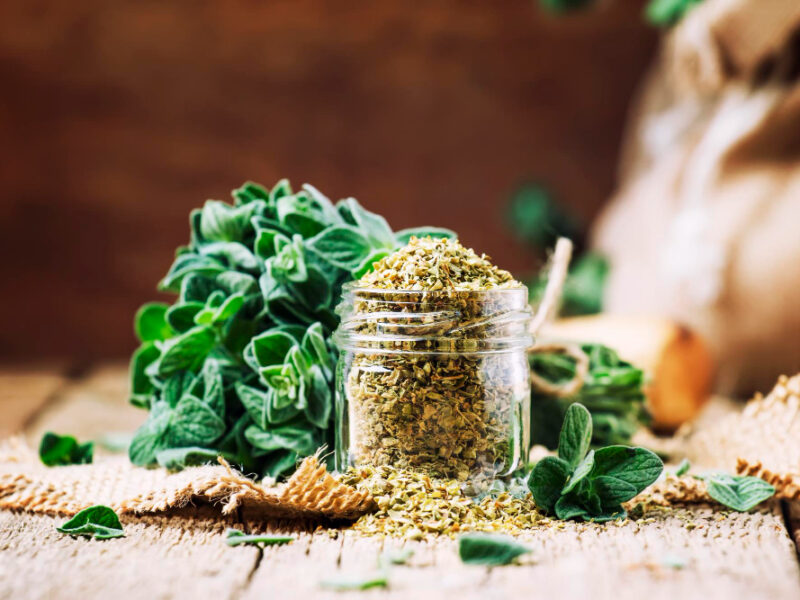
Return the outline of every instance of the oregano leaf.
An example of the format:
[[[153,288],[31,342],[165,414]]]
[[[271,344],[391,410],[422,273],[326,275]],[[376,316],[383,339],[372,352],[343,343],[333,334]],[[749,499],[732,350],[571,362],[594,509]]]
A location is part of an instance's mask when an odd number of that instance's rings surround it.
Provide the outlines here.
[[[558,456],[569,464],[571,468],[575,468],[588,452],[592,435],[592,420],[591,415],[585,407],[578,403],[574,403],[567,409],[559,439]]]
[[[60,526],[56,527],[57,531],[73,536],[86,536],[101,540],[125,536],[124,531],[117,515],[111,508],[103,505],[95,505],[82,510]]]
[[[461,534],[458,539],[458,553],[463,563],[473,565],[498,566],[509,564],[521,555],[531,552],[530,548],[518,543],[508,536],[494,534],[476,533]]]

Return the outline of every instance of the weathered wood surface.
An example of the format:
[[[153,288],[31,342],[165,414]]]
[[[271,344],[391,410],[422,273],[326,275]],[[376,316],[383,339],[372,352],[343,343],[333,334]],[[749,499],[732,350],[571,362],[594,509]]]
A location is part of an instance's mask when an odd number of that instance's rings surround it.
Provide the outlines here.
[[[532,531],[523,540],[534,550],[519,566],[491,569],[461,565],[453,541],[445,538],[434,543],[368,539],[349,531],[298,532],[292,545],[257,550],[249,547],[228,548],[224,543],[224,528],[233,525],[252,530],[264,530],[265,523],[219,518],[209,506],[185,510],[181,514],[124,519],[127,538],[105,542],[74,539],[58,534],[53,526],[63,519],[0,511],[0,598],[165,598],[220,599],[381,597],[386,598],[525,598],[693,599],[800,599],[800,569],[792,535],[800,538],[800,507],[774,504],[752,514],[724,513],[700,506],[658,513],[651,520],[601,526],[572,523]],[[84,440],[109,432],[132,431],[145,416],[125,405],[124,367],[97,369],[79,382],[69,381],[45,394],[49,399],[34,416],[23,421],[32,441],[44,430],[68,431]],[[342,593],[321,589],[320,580],[344,576],[357,576],[374,571],[380,553],[406,544],[415,551],[408,565],[392,568],[389,589]]]

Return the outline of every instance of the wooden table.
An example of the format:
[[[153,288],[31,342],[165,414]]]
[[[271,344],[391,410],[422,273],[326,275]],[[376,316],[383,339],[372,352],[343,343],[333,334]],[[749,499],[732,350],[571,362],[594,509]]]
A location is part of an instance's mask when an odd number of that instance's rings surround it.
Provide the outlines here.
[[[55,532],[54,525],[63,519],[0,510],[0,598],[98,598],[120,600],[128,598],[257,599],[370,597],[403,598],[553,598],[669,600],[754,598],[800,599],[800,567],[794,541],[800,539],[800,508],[776,502],[751,514],[725,513],[700,506],[672,510],[651,519],[599,526],[574,523],[533,531],[523,539],[534,550],[520,565],[491,569],[463,566],[457,558],[454,541],[410,542],[365,538],[347,530],[301,532],[291,545],[264,549],[225,546],[222,533],[229,526],[264,529],[264,524],[219,517],[210,506],[194,508],[167,515],[123,518],[127,537],[103,542],[71,538]],[[146,414],[127,405],[125,366],[95,367],[70,376],[63,367],[8,368],[0,373],[0,437],[21,430],[34,444],[45,430],[74,434],[82,441],[110,433],[132,432]],[[408,565],[392,568],[389,588],[343,593],[321,589],[320,579],[373,571],[380,552],[405,545],[415,551]]]

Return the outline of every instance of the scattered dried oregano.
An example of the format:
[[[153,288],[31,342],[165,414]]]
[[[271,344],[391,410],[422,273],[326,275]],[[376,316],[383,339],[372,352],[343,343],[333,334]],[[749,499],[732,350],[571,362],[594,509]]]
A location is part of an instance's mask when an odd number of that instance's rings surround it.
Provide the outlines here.
[[[422,539],[429,536],[444,535],[452,537],[461,532],[475,531],[517,534],[550,521],[537,511],[531,495],[525,492],[518,498],[507,492],[486,496],[479,500],[467,497],[458,481],[434,478],[417,471],[396,469],[390,466],[372,467],[351,467],[341,478],[342,483],[367,491],[372,495],[378,507],[375,512],[362,516],[354,525],[355,530],[368,535],[381,535],[411,539]]]
[[[345,289],[344,300],[339,310],[343,320],[335,338],[341,352],[337,389],[340,414],[337,451],[340,469],[347,465],[392,466],[469,483],[473,494],[485,488],[494,477],[514,471],[528,444],[528,420],[525,408],[529,391],[529,374],[525,350],[532,343],[526,328],[530,315],[526,288],[506,272],[453,239],[412,238],[408,245],[373,265],[375,269]]]

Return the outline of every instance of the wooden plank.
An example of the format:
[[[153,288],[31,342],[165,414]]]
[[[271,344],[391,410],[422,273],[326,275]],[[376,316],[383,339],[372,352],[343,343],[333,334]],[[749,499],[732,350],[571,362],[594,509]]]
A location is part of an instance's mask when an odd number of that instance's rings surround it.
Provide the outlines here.
[[[255,567],[258,551],[248,547],[229,548],[224,542],[223,531],[234,522],[217,517],[194,519],[176,517],[152,516],[122,519],[127,537],[103,541],[72,538],[55,531],[55,525],[63,520],[44,516],[0,511],[0,599],[147,598],[184,598],[218,600],[237,597]]]
[[[797,599],[800,595],[800,572],[794,545],[784,526],[780,508],[777,503],[758,512],[725,514],[707,507],[687,507],[656,514],[644,521],[627,521],[620,524],[594,525],[568,522],[532,531],[521,539],[533,549],[532,554],[522,559],[522,565],[491,569],[463,565],[458,557],[455,541],[449,539],[405,544],[416,552],[407,566],[392,567],[389,590],[371,593],[385,598],[503,598],[528,596],[611,600],[700,599],[706,600],[740,598]],[[281,592],[304,598],[364,597],[364,592],[336,595],[321,588],[320,581],[333,576],[358,576],[375,571],[378,555],[387,548],[403,545],[403,541],[363,538],[352,532],[343,532],[337,541],[324,532],[306,537],[292,548],[275,548],[262,560],[245,593],[244,598],[274,597]]]
[[[66,385],[68,381],[63,365],[21,366],[8,365],[0,368],[0,410],[3,416],[0,420],[0,437],[4,437],[21,432],[34,416],[46,403],[54,398]]]
[[[529,532],[522,540],[534,550],[520,565],[493,569],[465,566],[459,561],[453,539],[419,542],[361,537],[356,532],[319,530],[295,534],[297,539],[288,546],[267,548],[261,553],[252,547],[228,548],[223,542],[223,530],[237,521],[209,516],[207,507],[197,507],[175,517],[157,516],[126,519],[126,539],[103,542],[70,539],[54,532],[55,518],[0,512],[0,599],[23,597],[74,598],[127,597],[268,598],[359,598],[377,596],[388,598],[500,598],[519,596],[626,600],[746,598],[800,598],[800,571],[795,550],[778,503],[752,514],[725,514],[703,506],[648,513],[648,519],[600,526],[576,523],[561,523]],[[79,382],[72,383],[31,422],[27,432],[33,439],[47,429],[66,431],[88,440],[103,432],[133,430],[146,414],[127,405],[124,365],[93,370]],[[320,588],[320,580],[341,576],[356,576],[374,571],[381,551],[404,546],[415,550],[408,566],[392,567],[389,590],[338,593]],[[788,513],[795,537],[800,537],[800,510],[794,505]],[[247,520],[239,526],[250,531],[263,531],[266,524]],[[193,521],[184,517],[194,513],[201,518]]]

